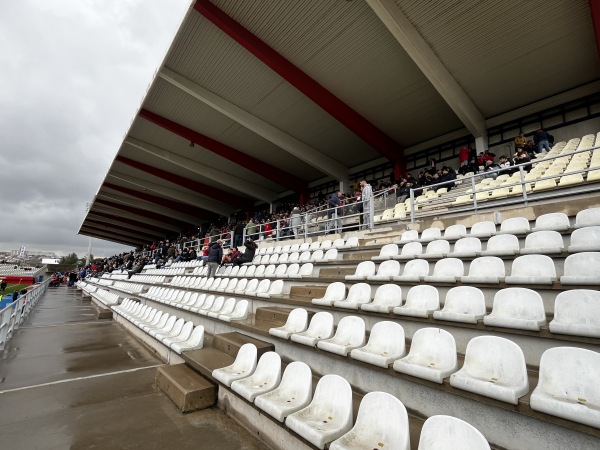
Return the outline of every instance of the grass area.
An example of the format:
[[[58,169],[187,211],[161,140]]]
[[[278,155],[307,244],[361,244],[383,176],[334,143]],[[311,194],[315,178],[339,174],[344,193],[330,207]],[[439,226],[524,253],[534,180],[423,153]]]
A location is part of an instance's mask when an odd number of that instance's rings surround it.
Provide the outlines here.
[[[1,295],[9,294],[17,290],[20,290],[27,287],[29,285],[27,284],[18,284],[14,285],[8,285],[5,291],[0,292],[0,296]]]

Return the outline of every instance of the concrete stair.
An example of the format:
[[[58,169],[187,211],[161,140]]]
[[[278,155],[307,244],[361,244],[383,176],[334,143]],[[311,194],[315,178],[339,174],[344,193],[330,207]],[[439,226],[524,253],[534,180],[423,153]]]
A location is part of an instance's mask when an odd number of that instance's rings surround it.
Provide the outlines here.
[[[155,380],[156,386],[173,402],[180,412],[185,413],[207,408],[215,404],[217,396],[217,386],[200,375],[195,371],[184,364],[160,366],[157,370]]]

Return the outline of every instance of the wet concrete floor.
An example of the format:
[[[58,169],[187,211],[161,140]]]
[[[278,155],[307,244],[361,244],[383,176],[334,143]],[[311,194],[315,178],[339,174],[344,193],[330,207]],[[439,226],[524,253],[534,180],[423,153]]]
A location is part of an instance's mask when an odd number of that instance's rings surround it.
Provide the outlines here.
[[[28,319],[14,335],[0,359],[0,449],[191,449],[256,450],[265,448],[260,442],[216,408],[183,415],[174,406],[153,384],[156,368],[161,362],[117,324],[109,320],[96,321],[93,306],[81,302],[74,289],[54,288],[48,290]]]

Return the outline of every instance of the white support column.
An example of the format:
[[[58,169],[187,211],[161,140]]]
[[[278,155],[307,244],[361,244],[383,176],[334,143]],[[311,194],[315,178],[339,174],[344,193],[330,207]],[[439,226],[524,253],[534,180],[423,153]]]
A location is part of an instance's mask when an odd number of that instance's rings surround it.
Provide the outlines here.
[[[343,193],[341,194],[345,194],[349,191],[350,185],[350,183],[348,178],[344,179],[339,181],[339,190]]]
[[[271,203],[269,205],[269,210],[270,214],[273,214],[274,210],[274,205],[275,204]]]
[[[475,138],[475,141],[477,153],[483,152],[488,149],[488,140],[487,135],[483,135]]]
[[[486,134],[485,119],[474,103],[442,63],[412,24],[399,8],[394,0],[366,0],[369,5],[407,53],[455,113],[474,136],[481,136]]]
[[[283,150],[326,174],[338,179],[344,179],[348,177],[348,169],[342,164],[301,141],[228,101],[168,68],[163,67],[158,76],[209,106],[279,147]]]

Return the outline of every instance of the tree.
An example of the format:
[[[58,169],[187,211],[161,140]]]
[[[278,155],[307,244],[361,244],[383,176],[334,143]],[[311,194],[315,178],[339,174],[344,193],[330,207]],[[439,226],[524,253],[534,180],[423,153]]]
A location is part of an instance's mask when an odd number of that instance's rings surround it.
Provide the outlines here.
[[[78,264],[79,259],[76,253],[72,253],[68,255],[61,257],[60,262],[60,264],[68,265],[72,265],[74,266]]]

